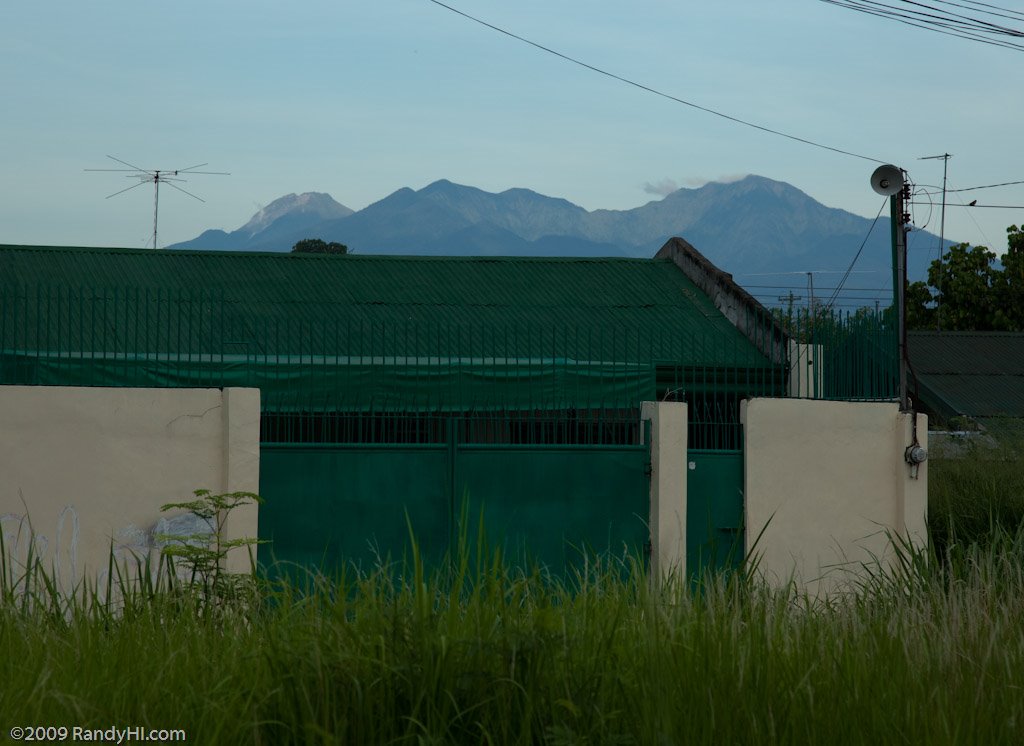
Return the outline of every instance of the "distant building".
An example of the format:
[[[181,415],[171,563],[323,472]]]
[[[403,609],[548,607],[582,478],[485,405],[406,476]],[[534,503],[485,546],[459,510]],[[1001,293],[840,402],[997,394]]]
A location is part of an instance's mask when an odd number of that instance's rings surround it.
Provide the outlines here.
[[[671,458],[687,495],[684,516],[667,528],[686,533],[686,567],[729,566],[743,557],[744,449],[743,401],[766,397],[894,401],[893,337],[876,337],[839,319],[802,329],[784,325],[685,241],[672,238],[653,259],[387,256],[0,246],[0,385],[155,388],[257,388],[260,392],[259,482],[266,504],[259,509],[259,536],[272,539],[276,558],[316,567],[394,558],[406,551],[411,526],[426,557],[445,552],[486,504],[490,539],[521,557],[537,557],[550,567],[566,566],[585,548],[642,556],[654,540],[651,488],[654,466],[642,402],[686,402],[679,453]]]
[[[913,373],[909,381],[913,393],[915,379],[918,387],[918,406],[930,416],[933,422],[960,425],[968,420],[977,422],[987,429],[1019,428],[1024,419],[1024,333],[953,331],[949,332],[911,331],[908,335],[908,351]]]

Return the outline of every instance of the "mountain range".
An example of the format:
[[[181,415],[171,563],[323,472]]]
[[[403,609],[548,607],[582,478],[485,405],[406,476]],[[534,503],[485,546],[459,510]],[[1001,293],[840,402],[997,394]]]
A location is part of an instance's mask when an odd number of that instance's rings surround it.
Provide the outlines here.
[[[723,270],[746,277],[763,275],[761,285],[800,285],[784,275],[816,272],[815,282],[833,286],[861,249],[855,270],[865,275],[846,284],[879,288],[891,285],[890,223],[885,216],[869,232],[873,220],[823,205],[790,184],[752,175],[730,183],[711,182],[694,189],[680,189],[634,209],[589,211],[566,200],[519,188],[493,193],[441,179],[419,190],[403,188],[357,212],[320,193],[291,194],[275,200],[236,231],[208,230],[195,238],[167,248],[255,251],[288,251],[299,239],[314,238],[345,243],[353,252],[371,254],[651,257],[671,236],[683,237]],[[936,235],[911,231],[908,266],[911,279],[922,279],[940,241]]]

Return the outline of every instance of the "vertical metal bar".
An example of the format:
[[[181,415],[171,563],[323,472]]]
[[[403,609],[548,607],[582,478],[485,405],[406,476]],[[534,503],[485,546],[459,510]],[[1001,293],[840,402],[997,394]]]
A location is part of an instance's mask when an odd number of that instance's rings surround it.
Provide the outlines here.
[[[0,292],[0,385],[15,383],[11,378],[14,371],[8,372],[8,362],[7,349],[16,356],[16,346],[9,343],[7,334],[8,324],[8,317],[14,315],[8,311],[8,303],[9,299],[7,291]],[[14,357],[11,357],[11,362],[13,366]]]

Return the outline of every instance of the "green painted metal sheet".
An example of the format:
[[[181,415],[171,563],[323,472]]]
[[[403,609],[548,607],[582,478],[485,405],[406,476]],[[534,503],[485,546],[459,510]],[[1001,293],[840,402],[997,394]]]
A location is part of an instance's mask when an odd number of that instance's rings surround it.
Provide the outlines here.
[[[271,541],[261,552],[261,562],[292,562],[296,568],[319,569],[332,573],[347,565],[371,570],[384,558],[400,561],[410,557],[409,523],[428,567],[441,559],[459,534],[458,518],[464,514],[470,550],[476,552],[476,533],[482,510],[488,547],[501,547],[509,564],[528,569],[539,563],[557,575],[581,564],[584,554],[645,559],[648,514],[647,449],[641,446],[589,448],[549,447],[479,447],[451,442],[442,446],[333,446],[316,447],[263,444],[261,451],[261,492],[266,501],[259,513],[259,537]]]
[[[449,455],[446,446],[334,446],[327,448],[263,444],[260,455],[260,492],[265,501],[259,511],[259,537],[271,542],[260,550],[261,562],[271,558],[283,563],[294,563],[299,567],[334,572],[348,563],[369,571],[388,558],[398,561],[410,556],[410,524],[425,559],[439,559],[447,549],[451,525],[448,474]]]
[[[506,348],[516,357],[550,353],[552,340],[536,331],[549,328],[554,317],[569,336],[556,342],[568,357],[583,358],[574,351],[595,348],[596,335],[612,344],[611,328],[674,337],[712,332],[734,340],[743,337],[669,259],[436,257],[260,253],[0,246],[0,291],[30,296],[18,310],[31,334],[40,318],[48,320],[63,313],[86,317],[82,328],[91,336],[96,325],[111,321],[118,299],[131,301],[128,311],[107,333],[91,337],[93,351],[113,351],[141,324],[140,335],[163,344],[178,344],[177,329],[160,323],[168,315],[191,318],[194,343],[224,327],[230,329],[236,342],[263,353],[294,354],[307,344],[306,329],[327,319],[335,321],[347,354],[420,354],[409,347],[415,340],[428,350],[464,354],[486,354],[487,349]],[[227,303],[219,313],[203,306],[211,299]],[[352,334],[366,343],[365,349],[353,349]],[[442,339],[430,339],[423,330],[436,328]],[[388,334],[369,333],[373,327],[387,324]],[[316,340],[317,344],[331,350],[334,339]],[[275,338],[264,333],[269,326],[279,333]],[[36,299],[40,291],[47,291],[44,302]],[[404,330],[419,331],[414,340]]]
[[[0,247],[0,382],[19,384],[133,386],[258,386],[263,392],[264,411],[377,411],[562,409],[605,406],[632,407],[657,395],[655,369],[660,365],[767,370],[766,359],[669,260],[348,256]]]
[[[914,331],[908,333],[908,351],[913,369],[919,382],[922,402],[928,409],[945,417],[964,415],[971,417],[1024,417],[1024,333],[992,332],[942,332]]]
[[[706,451],[692,450],[687,453],[687,571],[691,578],[698,578],[707,571],[725,571],[737,568],[744,557],[743,518],[743,451]]]
[[[600,556],[622,559],[630,557],[646,563],[646,547],[649,536],[649,494],[647,473],[648,449],[642,446],[586,448],[550,447],[504,448],[466,445],[458,447],[455,468],[456,495],[466,495],[470,509],[470,535],[482,510],[489,547],[501,547],[505,556],[518,566],[542,565],[559,574]]]

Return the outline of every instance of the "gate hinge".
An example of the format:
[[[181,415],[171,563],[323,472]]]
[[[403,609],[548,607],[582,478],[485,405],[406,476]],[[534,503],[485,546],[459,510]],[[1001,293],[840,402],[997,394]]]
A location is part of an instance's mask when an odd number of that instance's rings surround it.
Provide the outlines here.
[[[651,477],[653,473],[653,466],[652,462],[648,461],[645,465],[644,469],[644,473],[646,477]]]

